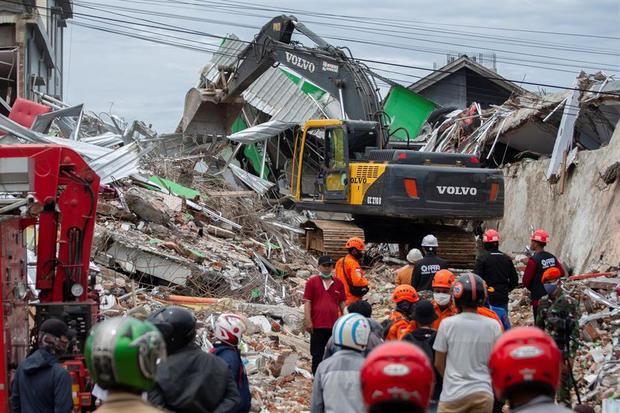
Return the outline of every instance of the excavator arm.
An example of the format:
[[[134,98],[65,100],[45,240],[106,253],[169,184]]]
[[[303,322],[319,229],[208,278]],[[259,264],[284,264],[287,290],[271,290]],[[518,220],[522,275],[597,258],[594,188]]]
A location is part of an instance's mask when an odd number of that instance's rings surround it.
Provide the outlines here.
[[[342,117],[355,120],[380,121],[381,113],[381,106],[376,86],[367,74],[368,70],[361,64],[350,57],[342,50],[331,45],[300,22],[293,16],[282,15],[274,18],[265,25],[250,44],[243,50],[231,65],[218,68],[219,74],[215,81],[205,83],[203,88],[194,88],[188,92],[181,128],[183,133],[201,135],[225,135],[230,133],[230,127],[239,113],[243,104],[241,94],[269,68],[281,64],[289,68],[326,91],[340,102]],[[292,35],[296,31],[304,35],[315,43],[316,47],[310,48],[292,41]],[[384,132],[380,133],[378,145],[382,144]]]

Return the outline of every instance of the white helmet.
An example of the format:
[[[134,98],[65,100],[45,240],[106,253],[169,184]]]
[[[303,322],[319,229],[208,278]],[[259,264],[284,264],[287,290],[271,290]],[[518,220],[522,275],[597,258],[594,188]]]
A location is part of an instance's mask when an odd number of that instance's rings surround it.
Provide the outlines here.
[[[223,342],[236,346],[247,329],[247,325],[244,319],[239,315],[228,313],[226,313],[219,316],[215,324],[215,337]]]
[[[334,325],[332,332],[334,344],[351,349],[362,351],[367,347],[369,336],[371,331],[369,321],[362,315],[354,313],[350,313],[339,318]]]
[[[421,245],[423,247],[430,247],[437,248],[438,246],[438,242],[437,238],[434,235],[430,234],[423,238]]]
[[[409,263],[413,264],[419,260],[423,258],[421,251],[418,249],[414,248],[409,251],[406,258]]]

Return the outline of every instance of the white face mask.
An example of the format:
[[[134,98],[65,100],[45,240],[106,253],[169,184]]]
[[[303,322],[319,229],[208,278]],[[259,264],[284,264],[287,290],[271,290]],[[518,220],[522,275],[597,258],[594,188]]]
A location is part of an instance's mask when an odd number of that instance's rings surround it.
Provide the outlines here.
[[[451,295],[447,293],[433,293],[433,297],[439,306],[446,306],[450,303],[451,297]]]

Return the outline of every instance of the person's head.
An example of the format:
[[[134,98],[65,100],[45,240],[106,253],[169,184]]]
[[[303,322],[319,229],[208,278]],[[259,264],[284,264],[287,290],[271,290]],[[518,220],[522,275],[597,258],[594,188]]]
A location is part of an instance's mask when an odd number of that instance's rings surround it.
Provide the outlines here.
[[[470,273],[465,273],[457,278],[451,289],[451,295],[459,311],[474,311],[485,303],[487,295],[487,286],[484,280],[476,274]]]
[[[173,354],[193,341],[196,334],[196,319],[194,315],[191,311],[181,307],[171,306],[156,311],[149,316],[148,320],[155,325],[164,337],[168,354]]]
[[[421,300],[415,305],[415,310],[413,316],[414,321],[416,321],[418,327],[431,327],[436,319],[437,319],[437,315],[435,311],[434,307],[431,301],[427,300]]]
[[[334,268],[334,260],[329,256],[325,255],[318,258],[318,265],[317,267],[321,278],[327,279],[332,277],[332,273]]]
[[[402,341],[391,341],[374,348],[366,359],[360,371],[360,379],[363,398],[367,411],[373,413],[398,413],[403,412],[424,413],[428,407],[434,384],[434,373],[430,361],[424,352],[413,344]]]
[[[38,332],[38,346],[40,349],[44,349],[55,355],[61,355],[66,352],[70,341],[70,332],[66,323],[61,320],[55,318],[46,319],[39,327]]]
[[[526,403],[536,397],[545,395],[553,398],[560,385],[562,356],[554,340],[543,331],[535,327],[518,327],[505,332],[497,341],[494,346],[489,359],[489,368],[495,394],[498,399],[509,401],[511,408],[515,408]]]
[[[114,317],[106,320],[94,326],[86,340],[84,356],[89,373],[95,382],[103,389],[128,391],[138,393],[151,389],[155,382],[158,362],[166,358],[165,341],[158,329],[148,321],[142,321],[129,317]]]
[[[436,272],[433,278],[432,284],[433,296],[434,301],[442,308],[445,308],[451,305],[452,299],[450,292],[451,288],[456,279],[455,275],[450,271],[445,269]]]
[[[424,237],[422,241],[421,245],[424,251],[425,255],[432,254],[436,253],[438,246],[438,241],[437,239],[434,235],[430,234]]]
[[[222,342],[236,347],[239,343],[243,334],[247,331],[247,325],[245,319],[237,314],[226,313],[219,316],[216,321],[214,334],[216,338]]]
[[[552,267],[545,270],[542,275],[541,280],[544,286],[545,290],[549,296],[553,297],[557,296],[560,292],[561,276],[561,272],[559,268],[555,267]]]
[[[365,245],[364,240],[358,237],[351,237],[346,241],[345,247],[350,254],[357,259],[361,259],[363,255],[363,251],[365,250]]]
[[[545,230],[541,229],[536,229],[531,236],[531,241],[530,248],[535,252],[542,251],[545,247],[549,240],[549,234]]]
[[[415,263],[423,258],[423,256],[420,250],[415,248],[412,248],[408,253],[406,257],[407,262],[411,264],[415,264]]]
[[[360,352],[364,350],[367,346],[369,337],[371,330],[370,325],[366,317],[360,314],[352,313],[341,316],[336,322],[332,330],[332,335],[334,342],[334,344],[345,349],[354,350]]]
[[[413,286],[407,284],[403,284],[396,287],[393,292],[392,296],[392,300],[396,305],[396,309],[400,312],[407,315],[411,314],[414,308],[415,304],[419,301],[419,297],[417,292]]]
[[[499,248],[500,235],[496,230],[492,229],[488,229],[488,230],[484,232],[482,239],[485,250],[494,250]]]
[[[363,300],[358,300],[351,304],[347,308],[347,312],[351,314],[352,313],[359,314],[367,318],[372,318],[372,308],[371,304],[367,301]]]

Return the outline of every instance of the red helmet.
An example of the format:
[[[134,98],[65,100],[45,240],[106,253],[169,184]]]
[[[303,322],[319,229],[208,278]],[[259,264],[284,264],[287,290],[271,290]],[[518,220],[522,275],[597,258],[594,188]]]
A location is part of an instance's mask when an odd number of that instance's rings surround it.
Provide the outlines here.
[[[488,229],[483,235],[483,243],[490,243],[499,242],[500,240],[500,236],[498,232],[496,230],[492,229]]]
[[[402,341],[390,341],[379,346],[371,352],[365,361],[361,369],[360,378],[364,401],[367,407],[386,401],[408,401],[425,411],[428,407],[434,384],[434,376],[433,369],[428,358],[424,352],[416,346],[410,343]]]
[[[396,287],[393,292],[392,297],[393,302],[398,303],[405,300],[410,302],[415,303],[419,301],[419,297],[416,289],[412,286],[407,284],[403,284]]]
[[[493,388],[498,399],[504,399],[511,387],[528,382],[536,382],[547,386],[555,392],[559,388],[561,375],[562,355],[554,340],[540,329],[533,327],[518,327],[510,330],[503,334],[494,345],[489,361],[489,367],[491,375]]]
[[[355,248],[360,251],[364,251],[365,247],[364,240],[358,237],[352,237],[346,242],[345,247],[346,249]]]
[[[549,235],[545,230],[541,229],[537,229],[532,233],[531,238],[531,240],[534,241],[540,242],[545,244],[549,242]]]

